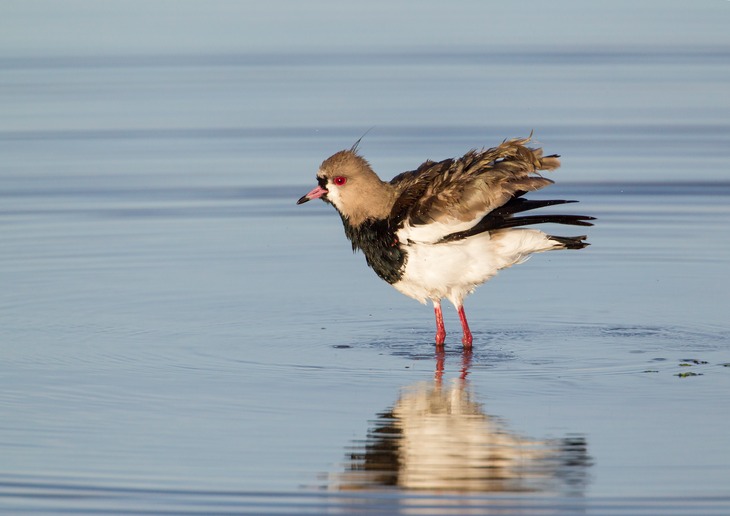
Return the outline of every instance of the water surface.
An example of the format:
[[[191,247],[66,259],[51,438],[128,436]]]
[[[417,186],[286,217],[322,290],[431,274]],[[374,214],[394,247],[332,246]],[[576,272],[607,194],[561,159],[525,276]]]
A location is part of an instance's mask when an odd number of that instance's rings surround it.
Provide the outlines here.
[[[730,388],[729,257],[730,185],[725,154],[730,131],[726,93],[730,69],[723,51],[592,51],[465,53],[175,55],[2,60],[0,199],[0,320],[0,507],[4,512],[51,513],[364,513],[726,514],[730,508],[727,397]],[[466,301],[476,345],[467,357],[460,350],[457,315],[448,310],[446,353],[434,350],[432,310],[400,295],[375,277],[359,255],[353,257],[334,211],[321,203],[293,205],[311,186],[320,160],[358,139],[373,124],[360,149],[385,177],[413,168],[426,158],[440,159],[534,131],[546,151],[564,155],[555,186],[537,196],[580,199],[570,210],[599,217],[584,251],[543,254],[499,276]],[[548,228],[569,235],[576,228]]]

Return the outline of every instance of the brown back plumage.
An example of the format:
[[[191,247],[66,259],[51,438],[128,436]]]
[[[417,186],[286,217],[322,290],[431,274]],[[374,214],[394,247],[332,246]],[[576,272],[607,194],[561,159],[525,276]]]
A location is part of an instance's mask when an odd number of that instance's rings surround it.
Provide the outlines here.
[[[507,140],[497,147],[484,150],[472,150],[462,157],[438,162],[427,161],[416,170],[400,174],[389,182],[397,192],[390,216],[395,221],[401,221],[407,218],[411,224],[422,224],[450,219],[465,221],[472,220],[502,206],[512,198],[527,192],[537,190],[551,184],[551,180],[540,176],[539,171],[556,169],[561,165],[557,156],[542,156],[542,149],[532,149],[524,146],[531,138]]]

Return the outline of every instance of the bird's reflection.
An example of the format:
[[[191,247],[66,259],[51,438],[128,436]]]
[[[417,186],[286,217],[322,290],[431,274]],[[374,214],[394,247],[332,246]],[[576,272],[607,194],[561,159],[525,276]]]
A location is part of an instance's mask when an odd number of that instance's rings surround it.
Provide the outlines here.
[[[334,488],[343,490],[370,489],[389,487],[412,490],[475,492],[517,492],[534,491],[570,495],[582,494],[587,481],[587,468],[590,464],[585,437],[579,436],[538,440],[524,437],[510,431],[504,421],[485,413],[481,404],[476,402],[467,380],[472,357],[470,352],[463,355],[459,377],[444,383],[445,354],[437,351],[435,376],[433,382],[422,382],[404,389],[392,408],[376,416],[364,442],[355,442],[348,456],[344,472],[332,478]]]

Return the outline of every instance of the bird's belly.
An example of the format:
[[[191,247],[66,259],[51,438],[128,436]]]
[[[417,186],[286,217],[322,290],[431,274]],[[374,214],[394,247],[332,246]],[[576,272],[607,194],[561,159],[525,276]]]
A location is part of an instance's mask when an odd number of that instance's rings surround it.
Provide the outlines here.
[[[399,291],[424,303],[428,300],[447,298],[454,302],[459,301],[477,286],[492,277],[503,266],[500,257],[495,253],[493,244],[486,238],[443,244],[411,244],[408,248],[408,257],[404,273],[400,280],[392,285]]]
[[[554,242],[550,242],[545,234],[538,230],[517,229],[498,233],[492,236],[486,233],[459,241],[439,244],[411,243],[407,248],[407,261],[401,279],[392,284],[397,290],[424,303],[428,300],[448,299],[457,306],[461,304],[463,298],[477,287],[495,275],[499,270],[524,261],[533,253],[547,250],[554,246]]]

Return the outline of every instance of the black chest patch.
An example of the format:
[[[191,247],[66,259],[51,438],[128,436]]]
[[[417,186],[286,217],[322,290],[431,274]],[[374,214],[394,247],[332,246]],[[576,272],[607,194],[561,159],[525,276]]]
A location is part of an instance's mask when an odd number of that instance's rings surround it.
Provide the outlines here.
[[[379,277],[392,284],[400,280],[404,272],[407,255],[401,248],[394,230],[388,226],[387,222],[383,220],[377,221],[366,221],[357,227],[352,227],[343,216],[343,222],[347,238],[351,241],[353,250],[359,249],[363,251],[368,265],[372,268]]]

